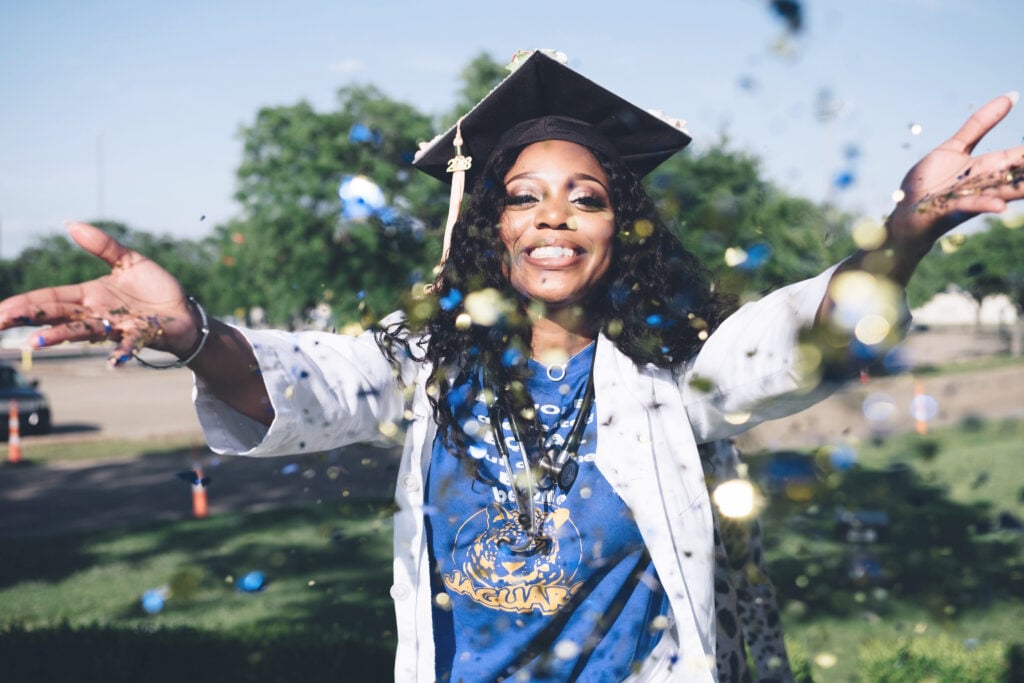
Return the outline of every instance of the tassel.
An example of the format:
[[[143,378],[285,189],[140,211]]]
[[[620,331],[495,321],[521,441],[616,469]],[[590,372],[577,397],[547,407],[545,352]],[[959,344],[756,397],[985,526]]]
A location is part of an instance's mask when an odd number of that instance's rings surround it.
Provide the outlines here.
[[[449,211],[445,228],[442,255],[440,264],[442,267],[449,255],[452,229],[458,219],[465,188],[465,175],[467,170],[471,168],[472,158],[462,155],[461,117],[457,122],[453,146],[455,150],[455,156],[448,161],[447,172],[452,173]]]

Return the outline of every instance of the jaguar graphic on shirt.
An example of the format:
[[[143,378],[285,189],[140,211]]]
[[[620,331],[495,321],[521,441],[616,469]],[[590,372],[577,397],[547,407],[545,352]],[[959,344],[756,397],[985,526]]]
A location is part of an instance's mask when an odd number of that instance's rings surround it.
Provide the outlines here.
[[[572,521],[568,509],[559,507],[548,513],[536,512],[539,531],[552,541],[531,552],[516,551],[513,547],[529,536],[517,518],[517,512],[506,508],[499,503],[492,503],[466,520],[457,531],[451,559],[453,570],[443,575],[444,584],[449,591],[463,595],[477,603],[493,609],[522,614],[534,612],[546,615],[554,614],[572,598],[583,584],[577,578],[582,558],[582,540],[578,529]]]

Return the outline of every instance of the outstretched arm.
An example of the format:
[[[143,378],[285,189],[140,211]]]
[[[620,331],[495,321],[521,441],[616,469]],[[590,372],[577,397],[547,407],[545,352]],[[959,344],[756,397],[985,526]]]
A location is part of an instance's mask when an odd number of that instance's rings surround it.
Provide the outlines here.
[[[1008,115],[1019,97],[1016,92],[993,99],[972,115],[959,130],[909,170],[900,187],[901,199],[886,223],[883,239],[878,247],[859,251],[840,265],[818,310],[817,323],[833,331],[849,330],[855,326],[857,310],[843,312],[844,299],[857,300],[847,308],[855,309],[872,296],[876,305],[892,310],[916,268],[938,239],[954,227],[979,214],[1004,212],[1011,203],[1024,198],[1024,145],[974,157],[975,148],[985,135]],[[865,295],[865,290],[872,290],[874,295]]]
[[[1016,92],[993,99],[976,111],[953,136],[941,144],[910,169],[901,185],[902,197],[886,223],[887,235],[880,247],[859,252],[837,269],[837,275],[853,270],[862,270],[872,275],[884,277],[899,286],[906,286],[918,264],[940,237],[967,220],[982,213],[1000,213],[1012,202],[1024,198],[1024,146],[973,156],[974,149],[988,132],[1004,119],[1019,98]],[[821,311],[826,314],[835,301],[826,298]]]
[[[117,345],[109,360],[111,367],[130,360],[133,350],[149,347],[169,352],[181,358],[189,357],[201,339],[199,313],[186,297],[176,279],[159,265],[137,252],[126,248],[101,230],[81,222],[68,225],[69,234],[81,247],[106,262],[111,268],[110,274],[84,283],[39,289],[14,296],[0,302],[0,329],[29,325],[46,325],[32,341],[34,347],[52,346],[67,341],[115,341]],[[202,378],[212,393],[239,412],[265,424],[272,422],[273,414],[251,347],[238,332],[222,322],[210,319],[209,336],[199,353],[188,366]]]

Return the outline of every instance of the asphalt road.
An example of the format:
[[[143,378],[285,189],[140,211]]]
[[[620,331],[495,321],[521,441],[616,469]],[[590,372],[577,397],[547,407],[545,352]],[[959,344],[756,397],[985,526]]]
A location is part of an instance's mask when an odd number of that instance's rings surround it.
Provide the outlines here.
[[[393,494],[400,450],[358,445],[326,454],[270,458],[218,457],[207,449],[191,402],[192,376],[187,370],[152,371],[132,363],[115,370],[107,370],[102,352],[84,357],[36,356],[25,376],[39,381],[40,389],[48,396],[53,412],[54,429],[51,435],[21,437],[23,465],[0,467],[0,537],[55,534],[192,517],[192,486],[177,475],[198,463],[212,480],[206,492],[211,516],[228,511],[251,511],[319,502],[327,505],[362,499],[389,499]],[[152,439],[157,449],[162,437],[193,439],[195,447],[185,452],[156,452],[137,459],[41,464],[31,462],[34,445],[67,443],[70,449],[84,440],[113,438]],[[19,365],[20,355],[7,354],[6,361]],[[5,460],[7,444],[0,444]]]

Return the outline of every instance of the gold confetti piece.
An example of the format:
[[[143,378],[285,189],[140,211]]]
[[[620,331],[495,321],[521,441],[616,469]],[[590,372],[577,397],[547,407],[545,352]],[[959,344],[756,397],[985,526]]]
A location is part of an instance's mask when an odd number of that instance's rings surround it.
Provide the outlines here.
[[[939,243],[943,253],[949,254],[954,253],[962,247],[967,242],[967,236],[960,233],[955,233],[946,236],[940,239]]]
[[[857,247],[866,250],[875,250],[883,245],[887,237],[887,231],[884,225],[878,221],[872,219],[864,218],[857,221],[852,228],[852,237]]]
[[[735,267],[744,263],[747,259],[747,252],[741,248],[735,247],[730,247],[725,250],[724,256],[724,260],[727,265],[731,267]]]
[[[822,652],[815,656],[815,664],[824,669],[831,669],[838,663],[838,659],[834,654],[827,652]]]
[[[24,348],[21,352],[21,369],[24,371],[30,371],[32,368],[32,364],[33,360],[32,355],[32,350],[28,348]]]
[[[739,519],[750,517],[754,512],[757,497],[754,488],[747,480],[734,479],[723,483],[714,489],[712,498],[722,515],[730,518]]]

